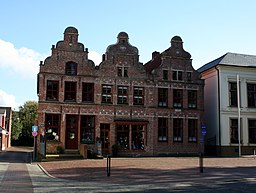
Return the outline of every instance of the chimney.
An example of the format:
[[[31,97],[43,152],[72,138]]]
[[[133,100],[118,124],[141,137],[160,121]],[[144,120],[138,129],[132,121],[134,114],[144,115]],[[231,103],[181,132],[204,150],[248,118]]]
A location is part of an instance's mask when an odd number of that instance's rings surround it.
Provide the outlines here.
[[[161,52],[154,51],[152,54],[152,59],[156,58],[160,53]]]

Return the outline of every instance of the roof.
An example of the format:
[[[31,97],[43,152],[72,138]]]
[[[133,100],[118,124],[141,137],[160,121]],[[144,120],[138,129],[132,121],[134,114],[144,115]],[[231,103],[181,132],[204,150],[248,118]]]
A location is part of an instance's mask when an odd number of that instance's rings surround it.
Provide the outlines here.
[[[204,65],[197,70],[201,73],[218,65],[238,66],[241,67],[256,67],[256,55],[249,55],[233,53],[228,52],[222,56]]]

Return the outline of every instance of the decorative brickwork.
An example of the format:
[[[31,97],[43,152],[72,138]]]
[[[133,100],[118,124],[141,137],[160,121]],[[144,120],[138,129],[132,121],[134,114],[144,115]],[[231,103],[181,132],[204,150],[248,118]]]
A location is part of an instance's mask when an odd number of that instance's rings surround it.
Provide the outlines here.
[[[139,50],[130,44],[128,34],[122,31],[118,34],[116,44],[108,46],[99,66],[95,66],[94,62],[88,59],[88,50],[83,44],[78,42],[78,30],[73,27],[68,27],[64,33],[64,40],[52,46],[52,54],[41,63],[38,78],[39,113],[38,118],[40,127],[39,131],[47,136],[47,152],[53,154],[56,143],[64,149],[77,149],[84,143],[91,147],[95,145],[97,140],[101,142],[103,154],[111,153],[113,144],[117,144],[119,155],[153,155],[196,154],[204,148],[200,142],[201,134],[201,125],[203,121],[203,91],[204,83],[198,72],[193,69],[190,54],[183,49],[181,37],[175,36],[171,42],[171,47],[161,53],[154,52],[152,60],[144,65],[139,62]],[[177,118],[182,120],[182,128],[176,132],[178,136],[174,136],[174,122]],[[167,118],[166,128],[160,131],[158,122],[158,118]],[[193,132],[188,124],[188,119],[195,119],[197,124]],[[160,88],[166,88],[167,92],[160,99],[159,92]],[[189,101],[188,90],[193,90],[196,94]],[[90,83],[93,87],[83,87],[84,83]],[[180,95],[174,93],[178,88]],[[159,142],[159,137],[165,140]]]

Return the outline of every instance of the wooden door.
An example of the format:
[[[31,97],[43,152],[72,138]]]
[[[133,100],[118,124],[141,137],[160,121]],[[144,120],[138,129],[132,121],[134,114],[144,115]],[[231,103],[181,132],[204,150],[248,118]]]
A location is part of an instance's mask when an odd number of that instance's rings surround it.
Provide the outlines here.
[[[102,153],[105,154],[109,154],[110,152],[110,139],[109,141],[110,137],[110,124],[100,124],[100,137],[102,145]]]
[[[78,116],[74,115],[67,115],[66,118],[66,149],[78,149]]]

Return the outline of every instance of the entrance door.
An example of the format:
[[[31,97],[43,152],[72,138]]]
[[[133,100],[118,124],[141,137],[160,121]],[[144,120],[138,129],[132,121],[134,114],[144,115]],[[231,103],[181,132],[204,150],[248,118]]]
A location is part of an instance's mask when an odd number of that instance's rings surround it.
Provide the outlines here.
[[[74,115],[67,115],[66,118],[66,149],[78,149],[78,116]]]
[[[100,124],[100,137],[102,145],[102,153],[105,154],[109,154],[110,152],[110,144],[109,140],[110,134],[110,124]]]

